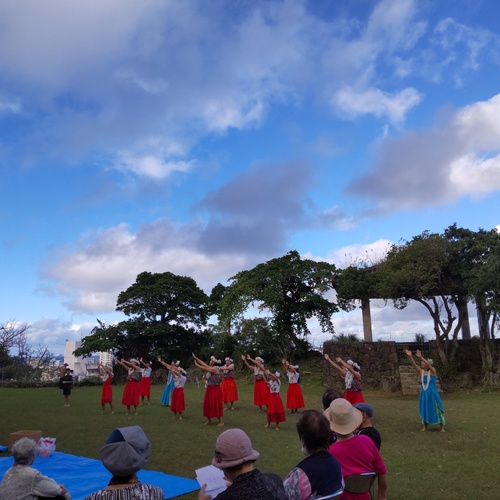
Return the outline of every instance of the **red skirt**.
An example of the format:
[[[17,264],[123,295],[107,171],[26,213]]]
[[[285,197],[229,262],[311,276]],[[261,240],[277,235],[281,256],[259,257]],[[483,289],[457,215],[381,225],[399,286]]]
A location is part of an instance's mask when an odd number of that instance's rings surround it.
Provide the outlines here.
[[[183,388],[174,388],[174,390],[172,394],[171,404],[171,408],[172,412],[183,412],[185,409],[185,403],[184,392]]]
[[[139,383],[136,381],[127,381],[124,390],[121,403],[126,406],[139,406]]]
[[[285,411],[283,405],[282,400],[279,393],[271,393],[269,397],[269,402],[267,412],[267,422],[283,422],[286,420],[285,415]]]
[[[365,402],[363,396],[362,391],[357,391],[355,392],[346,390],[344,393],[344,399],[348,400],[352,405],[353,405],[357,403],[363,403]]]
[[[264,379],[255,380],[254,387],[254,406],[267,406],[269,402],[269,398],[270,392],[269,387]]]
[[[207,386],[205,393],[203,405],[203,416],[207,418],[218,418],[222,417],[223,413],[223,404],[222,393],[220,385],[216,385],[212,386]]]
[[[293,410],[306,407],[301,389],[298,383],[290,383],[288,387],[286,399],[286,408]]]
[[[234,378],[224,378],[222,382],[222,386],[221,386],[223,398],[223,403],[230,403],[238,401],[238,393],[236,384]]]
[[[143,397],[145,396],[149,397],[150,395],[150,383],[151,385],[150,377],[143,377],[140,382],[139,385],[139,396]]]
[[[112,403],[112,388],[110,384],[108,383],[104,383],[102,387],[101,402],[101,404]]]

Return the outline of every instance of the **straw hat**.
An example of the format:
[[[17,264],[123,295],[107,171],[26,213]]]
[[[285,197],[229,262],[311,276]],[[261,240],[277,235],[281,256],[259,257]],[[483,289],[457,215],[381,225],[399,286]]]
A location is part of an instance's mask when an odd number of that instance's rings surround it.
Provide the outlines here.
[[[350,402],[343,398],[339,398],[334,400],[324,412],[324,414],[329,421],[331,429],[336,433],[341,435],[345,435],[349,434],[358,428],[362,421],[362,413],[357,409],[352,406]]]

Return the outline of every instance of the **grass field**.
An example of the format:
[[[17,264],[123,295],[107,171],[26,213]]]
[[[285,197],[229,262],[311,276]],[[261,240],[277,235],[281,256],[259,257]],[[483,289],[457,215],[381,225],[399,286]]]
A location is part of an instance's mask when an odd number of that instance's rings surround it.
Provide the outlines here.
[[[76,387],[73,392],[71,408],[64,408],[62,394],[56,389],[0,389],[1,413],[0,444],[8,444],[10,432],[26,429],[41,429],[43,436],[57,437],[57,451],[95,458],[112,428],[132,425],[141,425],[153,444],[153,453],[147,468],[194,479],[194,470],[210,463],[216,438],[222,430],[232,427],[241,427],[250,435],[254,446],[262,455],[257,464],[262,471],[276,472],[283,477],[302,459],[294,425],[300,416],[287,414],[287,420],[279,431],[264,429],[265,415],[257,413],[252,404],[253,386],[245,379],[239,383],[240,400],[235,411],[225,412],[226,427],[204,426],[201,411],[203,390],[190,383],[186,387],[187,410],[183,421],[172,420],[171,411],[158,403],[164,386],[152,386],[152,405],[139,407],[139,415],[128,420],[120,402],[123,386],[114,386],[115,414],[100,414],[100,387]],[[375,424],[383,435],[382,454],[388,468],[388,498],[393,499],[500,499],[500,477],[499,473],[500,429],[497,412],[500,407],[500,393],[463,392],[443,395],[447,424],[447,433],[438,433],[437,428],[425,433],[421,432],[418,410],[418,398],[386,393],[365,391],[365,399],[376,409]],[[320,409],[324,386],[315,378],[304,377],[301,383],[308,408]],[[195,499],[197,494],[183,495],[182,500]],[[104,485],[96,484],[96,489]]]

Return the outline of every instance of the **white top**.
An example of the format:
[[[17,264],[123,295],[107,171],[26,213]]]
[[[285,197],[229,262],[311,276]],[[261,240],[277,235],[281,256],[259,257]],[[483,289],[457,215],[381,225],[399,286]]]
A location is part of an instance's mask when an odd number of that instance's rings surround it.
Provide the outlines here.
[[[186,382],[187,379],[185,375],[181,374],[183,375],[177,376],[179,375],[174,375],[174,387],[177,388],[184,388],[184,386]]]
[[[296,372],[287,371],[287,373],[288,379],[290,384],[294,383],[298,383],[299,375],[299,374],[300,373]]]
[[[141,370],[143,379],[144,378],[150,378],[152,371],[151,367],[146,367]]]

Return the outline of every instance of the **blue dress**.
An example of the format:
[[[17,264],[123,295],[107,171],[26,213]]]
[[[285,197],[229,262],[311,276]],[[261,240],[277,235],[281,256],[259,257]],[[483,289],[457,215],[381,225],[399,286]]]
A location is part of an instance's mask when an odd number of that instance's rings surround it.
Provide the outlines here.
[[[422,376],[422,388],[420,393],[419,410],[423,423],[432,424],[445,424],[444,413],[444,409],[436,384],[436,376],[427,374]],[[430,381],[427,379],[430,375]]]
[[[174,379],[172,374],[173,373],[169,371],[167,379],[167,382],[162,395],[161,399],[161,403],[166,406],[170,406],[171,404],[172,395],[174,388]]]

